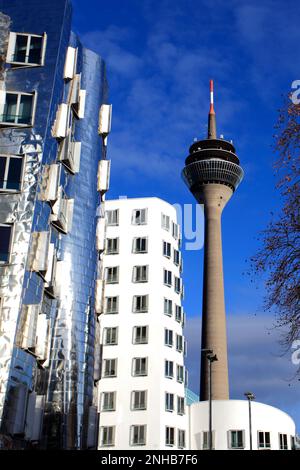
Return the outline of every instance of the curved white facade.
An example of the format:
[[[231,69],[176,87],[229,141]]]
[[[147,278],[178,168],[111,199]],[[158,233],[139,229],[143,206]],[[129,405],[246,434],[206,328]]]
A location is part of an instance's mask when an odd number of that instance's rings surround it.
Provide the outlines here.
[[[136,448],[158,449],[183,448],[187,446],[187,412],[185,408],[184,390],[185,385],[183,324],[184,320],[181,304],[183,293],[182,283],[180,279],[181,265],[179,231],[175,207],[157,198],[106,200],[105,207],[107,223],[106,230],[106,247],[103,259],[103,277],[105,281],[103,311],[99,318],[101,330],[102,360],[102,374],[99,383],[99,398],[100,420],[99,448],[129,449]],[[176,292],[174,283],[178,283]]]
[[[218,400],[212,402],[212,415],[213,447],[217,450],[224,450],[235,449],[250,450],[249,427],[249,409],[247,400]],[[284,412],[271,406],[254,401],[251,402],[252,430],[252,450],[278,450],[290,449],[293,447],[295,434],[295,424],[291,417]],[[206,448],[206,438],[205,434],[208,430],[208,401],[193,403],[189,408],[190,446],[190,450],[201,450]],[[238,436],[237,431],[242,431]]]

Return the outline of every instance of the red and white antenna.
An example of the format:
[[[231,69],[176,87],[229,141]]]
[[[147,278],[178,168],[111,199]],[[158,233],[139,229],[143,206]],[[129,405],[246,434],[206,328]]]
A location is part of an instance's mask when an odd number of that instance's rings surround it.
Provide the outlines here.
[[[209,113],[211,114],[215,114],[214,107],[214,96],[213,85],[213,81],[211,78],[210,83],[210,109]]]

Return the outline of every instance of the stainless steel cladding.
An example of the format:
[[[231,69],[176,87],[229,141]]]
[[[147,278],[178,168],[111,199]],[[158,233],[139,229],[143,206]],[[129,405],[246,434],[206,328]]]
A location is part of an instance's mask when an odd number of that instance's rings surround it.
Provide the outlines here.
[[[99,258],[96,242],[97,219],[103,193],[99,187],[99,161],[106,156],[106,144],[107,134],[99,136],[99,113],[102,105],[107,103],[107,84],[104,63],[98,55],[82,47],[79,39],[71,31],[71,7],[68,0],[28,0],[21,5],[19,0],[0,0],[0,201],[0,448],[30,448],[34,447],[76,449],[96,447],[97,425],[96,389],[95,382],[99,377],[99,348],[95,348],[95,333],[98,329],[95,305],[95,289]],[[108,169],[102,178],[107,179]]]

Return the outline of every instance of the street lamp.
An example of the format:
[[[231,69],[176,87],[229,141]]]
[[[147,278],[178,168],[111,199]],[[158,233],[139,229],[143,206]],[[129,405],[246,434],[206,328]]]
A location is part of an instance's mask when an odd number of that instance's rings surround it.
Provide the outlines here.
[[[249,409],[249,432],[250,446],[250,450],[252,450],[252,424],[251,407],[251,401],[255,399],[255,397],[253,393],[251,392],[247,392],[243,394],[247,397],[248,401]]]
[[[208,389],[209,407],[209,423],[208,442],[208,446],[209,450],[212,450],[213,446],[212,445],[212,362],[216,361],[218,360],[217,355],[213,353],[213,350],[209,349],[202,349],[201,351],[206,357],[208,361],[209,365],[209,380],[208,384],[209,390]]]

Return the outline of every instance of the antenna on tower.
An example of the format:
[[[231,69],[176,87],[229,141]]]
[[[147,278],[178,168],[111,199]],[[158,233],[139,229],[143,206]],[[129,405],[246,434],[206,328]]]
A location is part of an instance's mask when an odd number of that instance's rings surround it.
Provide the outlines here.
[[[208,139],[215,139],[217,138],[216,125],[216,118],[214,108],[214,97],[213,80],[210,80],[210,108],[208,118]]]

